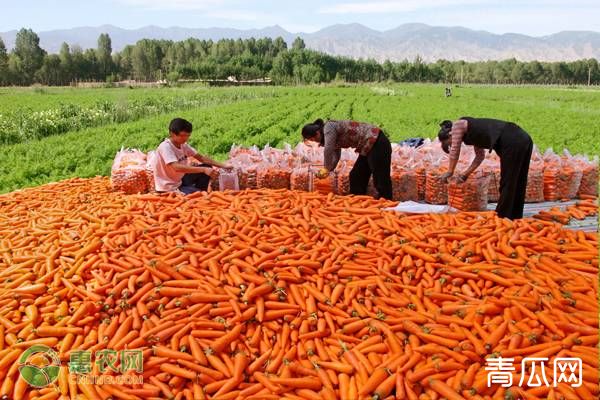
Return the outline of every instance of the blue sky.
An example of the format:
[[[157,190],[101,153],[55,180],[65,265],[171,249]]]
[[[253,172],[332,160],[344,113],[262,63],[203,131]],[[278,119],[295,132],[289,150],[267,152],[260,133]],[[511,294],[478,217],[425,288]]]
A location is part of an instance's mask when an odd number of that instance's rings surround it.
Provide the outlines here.
[[[565,30],[589,30],[600,31],[600,0],[509,0],[501,1],[479,0],[354,0],[325,1],[309,0],[288,2],[284,1],[202,0],[0,0],[0,32],[28,26],[37,31],[85,26],[95,26],[111,24],[125,28],[137,28],[148,25],[188,27],[192,28],[207,27],[259,28],[277,24],[292,32],[312,32],[332,24],[357,22],[378,30],[390,29],[404,23],[417,22],[440,26],[460,26],[497,33],[513,32],[539,36]]]

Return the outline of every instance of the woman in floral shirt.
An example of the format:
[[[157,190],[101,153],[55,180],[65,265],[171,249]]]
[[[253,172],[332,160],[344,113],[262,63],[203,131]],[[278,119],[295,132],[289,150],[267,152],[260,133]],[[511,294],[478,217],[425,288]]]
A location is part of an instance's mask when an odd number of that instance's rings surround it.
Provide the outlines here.
[[[317,142],[324,147],[324,174],[334,170],[339,162],[342,148],[354,148],[359,155],[350,174],[350,194],[366,195],[369,180],[372,173],[375,187],[380,197],[392,200],[392,185],[390,173],[391,165],[391,145],[389,140],[381,129],[371,124],[347,120],[332,120],[324,122],[320,118],[312,123],[305,125],[302,130],[302,135],[305,140]]]

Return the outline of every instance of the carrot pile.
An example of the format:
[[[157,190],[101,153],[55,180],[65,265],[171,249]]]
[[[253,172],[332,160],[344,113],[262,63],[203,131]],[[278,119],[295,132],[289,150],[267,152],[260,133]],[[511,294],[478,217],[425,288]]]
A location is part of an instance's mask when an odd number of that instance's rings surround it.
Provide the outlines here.
[[[574,204],[564,208],[558,207],[553,207],[548,210],[541,210],[538,214],[534,215],[534,218],[548,221],[553,221],[564,225],[568,225],[572,219],[582,220],[588,217],[598,215],[598,202],[596,196],[582,195],[581,196],[583,200],[579,201]]]
[[[106,178],[70,180],[0,196],[0,395],[13,399],[76,397],[91,399],[411,399],[598,399],[598,234],[566,230],[553,222],[529,219],[514,221],[497,218],[493,212],[406,216],[380,210],[395,203],[363,197],[280,190],[198,193],[188,196],[147,194],[128,196],[112,191]],[[67,363],[73,350],[142,349],[144,385],[86,384],[68,380]],[[579,388],[562,383],[555,387],[519,385],[524,357],[558,357],[581,357],[583,364],[583,383]],[[19,378],[17,359],[33,342],[54,347],[63,363],[56,388],[35,389]],[[487,386],[486,357],[514,357],[513,387]],[[95,362],[91,372],[101,374]],[[552,368],[545,368],[551,382]]]

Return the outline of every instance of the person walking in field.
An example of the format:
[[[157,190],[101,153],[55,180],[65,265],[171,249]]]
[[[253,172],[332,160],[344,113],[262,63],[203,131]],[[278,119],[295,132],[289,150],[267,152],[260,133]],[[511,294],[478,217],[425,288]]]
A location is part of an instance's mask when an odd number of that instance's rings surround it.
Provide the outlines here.
[[[350,193],[357,195],[366,195],[370,177],[373,176],[373,181],[379,197],[392,200],[392,183],[390,174],[391,166],[391,143],[383,131],[376,126],[366,123],[347,120],[330,120],[325,123],[322,119],[318,119],[312,123],[306,124],[302,130],[302,135],[305,140],[316,142],[324,147],[324,169],[319,175],[324,176],[335,169],[340,159],[342,148],[354,148],[359,155],[350,174]]]
[[[192,124],[187,120],[180,118],[174,118],[169,125],[169,136],[157,148],[153,165],[156,192],[178,192],[184,194],[189,194],[199,191],[207,191],[211,178],[216,178],[216,170],[212,167],[229,168],[231,166],[222,164],[198,153],[194,148],[187,143],[193,130]],[[192,157],[200,162],[200,164],[188,165],[187,157]]]
[[[475,157],[470,166],[458,177],[459,181],[464,182],[472,172],[476,170],[485,158],[485,150],[495,151],[500,158],[501,173],[500,184],[500,195],[496,210],[498,215],[512,220],[522,218],[525,200],[528,173],[530,160],[533,148],[533,141],[527,132],[514,123],[494,119],[463,117],[454,122],[443,120],[438,136],[444,151],[449,154],[449,169],[442,177],[446,182],[454,173],[459,158],[462,143],[473,146],[475,151]]]

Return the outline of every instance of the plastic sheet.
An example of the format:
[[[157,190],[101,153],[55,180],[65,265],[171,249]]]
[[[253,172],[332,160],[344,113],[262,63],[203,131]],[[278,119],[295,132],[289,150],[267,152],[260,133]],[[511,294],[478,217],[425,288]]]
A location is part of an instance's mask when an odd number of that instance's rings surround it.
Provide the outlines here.
[[[427,204],[411,201],[405,202],[400,202],[397,206],[383,209],[386,211],[392,211],[404,213],[415,214],[425,214],[429,213],[440,214],[447,213],[456,212],[457,210],[447,205],[435,205]]]

